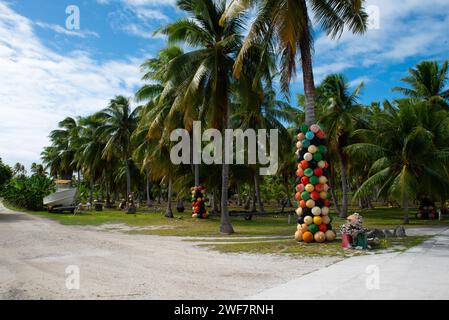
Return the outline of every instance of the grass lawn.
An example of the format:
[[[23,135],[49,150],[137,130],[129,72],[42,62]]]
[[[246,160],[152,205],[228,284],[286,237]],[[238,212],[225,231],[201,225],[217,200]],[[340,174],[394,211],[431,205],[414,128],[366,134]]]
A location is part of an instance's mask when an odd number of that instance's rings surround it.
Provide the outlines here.
[[[84,212],[76,215],[41,212],[30,212],[30,213],[47,217],[55,220],[65,225],[90,225],[97,226],[107,224],[123,224],[143,228],[143,230],[135,230],[130,233],[176,236],[220,237],[219,228],[220,218],[212,215],[209,219],[203,220],[192,219],[190,209],[183,213],[174,213],[175,219],[165,218],[162,213],[164,207],[154,207],[151,212],[146,209],[140,209],[136,215],[127,215],[124,211],[112,210],[105,210],[101,212]],[[274,237],[293,236],[296,229],[296,223],[288,224],[286,215],[268,215],[264,216],[253,216],[252,221],[247,221],[242,217],[230,217],[236,233],[228,238],[236,237],[267,236]],[[391,228],[402,223],[402,210],[398,208],[380,208],[360,211],[364,218],[365,226],[369,228]],[[411,209],[411,223],[407,227],[414,227],[434,225],[449,225],[449,220],[442,221],[432,220],[418,220],[414,218],[415,211]],[[333,215],[333,225],[336,230],[345,220]],[[144,227],[160,226],[164,228],[145,229]],[[278,209],[267,207],[267,211],[278,211]],[[239,208],[231,207],[231,211]]]
[[[284,240],[279,240],[267,242],[260,242],[254,241],[250,243],[205,244],[200,245],[218,251],[228,253],[240,253],[277,254],[287,255],[295,257],[306,256],[338,256],[345,257],[373,253],[392,252],[401,252],[420,244],[431,237],[427,236],[410,236],[402,238],[389,238],[381,240],[381,244],[379,248],[374,249],[367,251],[348,249],[346,250],[342,249],[340,241],[336,241],[329,243],[321,243],[323,244],[313,243],[308,244],[302,243],[298,243],[290,239]]]
[[[175,213],[175,219],[168,219],[163,216],[163,207],[154,207],[151,212],[146,209],[140,209],[136,215],[127,215],[124,211],[112,210],[105,210],[101,212],[84,212],[76,215],[68,214],[57,214],[45,212],[28,212],[32,214],[43,216],[55,220],[64,225],[84,225],[96,226],[112,224],[124,224],[137,229],[125,232],[132,234],[193,237],[204,237],[205,239],[190,238],[185,241],[194,241],[205,247],[222,252],[237,253],[281,254],[295,257],[320,255],[337,256],[344,257],[368,253],[355,250],[343,250],[340,245],[340,241],[321,244],[314,243],[310,244],[298,243],[293,240],[293,235],[296,230],[296,223],[288,224],[286,215],[279,215],[253,216],[252,221],[247,221],[242,217],[230,217],[236,233],[230,236],[224,236],[219,233],[220,218],[212,215],[209,219],[203,220],[192,219],[189,209],[184,213]],[[360,212],[364,218],[365,226],[369,228],[393,229],[397,225],[402,224],[402,210],[398,208],[388,208],[384,207],[370,210],[364,210]],[[383,239],[380,248],[368,252],[402,251],[419,244],[430,237],[424,236],[411,236],[403,238]],[[408,228],[436,225],[449,225],[449,221],[425,220],[416,220],[414,216],[416,211],[410,210],[411,222]],[[345,221],[333,214],[333,224],[335,230]],[[277,208],[268,207],[267,210],[278,212]],[[249,239],[241,239],[241,237],[249,237]],[[234,211],[239,208],[230,208]],[[250,238],[258,236],[263,238]],[[11,208],[17,210],[21,209]]]

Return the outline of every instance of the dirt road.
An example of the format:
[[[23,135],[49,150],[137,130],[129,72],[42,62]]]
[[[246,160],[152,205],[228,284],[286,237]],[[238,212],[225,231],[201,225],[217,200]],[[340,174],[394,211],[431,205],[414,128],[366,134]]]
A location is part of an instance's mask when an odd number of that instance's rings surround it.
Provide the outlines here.
[[[130,235],[119,232],[113,232],[98,228],[75,226],[65,226],[45,218],[11,211],[3,207],[0,202],[0,299],[197,299],[240,299],[248,297],[334,263],[338,258],[323,257],[298,259],[267,255],[223,254],[198,247],[195,242],[185,241],[181,238],[137,235]],[[66,271],[73,271],[79,269],[80,274],[80,289],[68,289],[65,282],[75,274],[66,275]]]

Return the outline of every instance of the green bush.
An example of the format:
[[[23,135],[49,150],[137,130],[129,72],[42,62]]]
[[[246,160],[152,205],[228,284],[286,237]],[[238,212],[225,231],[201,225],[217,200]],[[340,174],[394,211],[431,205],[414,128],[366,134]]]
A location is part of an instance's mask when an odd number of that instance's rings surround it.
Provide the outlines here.
[[[1,157],[0,160],[0,191],[1,193],[5,185],[9,182],[13,175],[13,172],[11,168],[7,165],[3,163]]]
[[[36,211],[43,209],[43,198],[54,191],[54,184],[52,180],[43,175],[36,174],[29,177],[23,175],[12,179],[6,186],[2,192],[3,198],[9,203],[18,207]]]

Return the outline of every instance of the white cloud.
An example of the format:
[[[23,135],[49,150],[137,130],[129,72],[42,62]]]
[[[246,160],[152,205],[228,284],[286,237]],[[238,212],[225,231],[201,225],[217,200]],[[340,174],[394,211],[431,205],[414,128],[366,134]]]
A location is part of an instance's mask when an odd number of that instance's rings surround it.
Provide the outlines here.
[[[96,61],[87,52],[79,51],[66,56],[56,53],[44,45],[34,33],[33,22],[15,12],[4,3],[0,3],[0,68],[2,76],[0,78],[0,112],[1,116],[0,127],[0,157],[11,164],[19,161],[28,165],[34,161],[38,161],[43,147],[48,144],[47,134],[56,127],[58,122],[67,116],[85,115],[105,107],[109,99],[115,95],[120,94],[131,97],[135,89],[140,84],[140,73],[139,66],[143,59],[139,58],[131,58],[120,61]]]
[[[370,82],[371,82],[371,78],[370,78],[367,76],[363,76],[359,77],[350,81],[349,82],[348,84],[350,88],[354,88],[361,84],[363,81],[364,85],[365,85]]]
[[[85,37],[92,36],[98,38],[100,37],[98,33],[92,31],[86,30],[77,30],[75,31],[69,30],[59,25],[55,24],[51,24],[39,21],[35,23],[35,25],[44,29],[48,29],[58,33],[70,36],[74,36],[82,38],[87,38]]]
[[[162,24],[166,23],[171,19],[163,12],[163,8],[169,8],[169,10],[175,10],[176,6],[176,0],[116,0],[114,1],[121,4],[121,8],[109,14],[112,28],[114,29],[121,30],[130,35],[149,39],[154,38],[152,35],[153,31]],[[97,3],[104,4],[110,4],[113,0],[97,0]],[[160,36],[156,36],[156,38],[163,38]]]
[[[389,0],[367,0],[366,5],[378,7],[380,16],[379,29],[372,29],[363,35],[354,35],[346,31],[339,40],[333,40],[322,34],[315,42],[315,65],[320,68],[328,64],[337,64],[341,63],[348,64],[347,68],[377,66],[383,67],[402,62],[411,57],[428,58],[448,54],[448,47],[449,35],[448,31],[449,21],[449,0],[430,0],[426,1],[414,0],[393,1]],[[354,66],[352,62],[357,62]]]

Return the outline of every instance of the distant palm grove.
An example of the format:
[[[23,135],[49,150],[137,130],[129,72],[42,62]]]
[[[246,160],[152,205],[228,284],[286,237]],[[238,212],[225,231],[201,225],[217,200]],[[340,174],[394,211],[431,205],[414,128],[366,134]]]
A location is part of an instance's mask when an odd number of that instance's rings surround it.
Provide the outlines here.
[[[329,177],[334,212],[345,218],[351,205],[367,209],[379,203],[401,206],[404,212],[404,223],[409,223],[409,207],[422,196],[427,196],[444,206],[449,195],[449,91],[446,86],[448,61],[424,61],[410,68],[400,87],[391,88],[402,97],[391,101],[376,101],[364,106],[359,99],[365,84],[352,87],[343,74],[331,74],[315,85],[312,60],[314,29],[323,31],[333,38],[338,38],[344,29],[362,36],[368,27],[364,1],[278,0],[233,0],[226,6],[225,0],[178,0],[177,5],[187,16],[154,31],[167,37],[167,47],[142,64],[142,86],[133,97],[116,96],[105,106],[99,106],[99,111],[91,115],[62,119],[57,130],[50,133],[51,144],[42,151],[44,169],[54,178],[73,180],[78,187],[82,201],[102,200],[107,208],[132,193],[141,205],[152,206],[156,202],[164,201],[166,218],[173,217],[174,207],[190,201],[190,187],[200,185],[206,186],[212,212],[221,215],[220,232],[227,234],[234,232],[229,215],[229,205],[249,211],[265,211],[268,203],[293,211],[296,180],[296,134],[301,123],[319,123],[327,133],[330,166]],[[170,160],[170,132],[181,127],[191,132],[193,121],[201,121],[203,128],[279,129],[279,170],[275,176],[259,176],[258,165],[174,165]],[[302,73],[301,93],[293,97],[290,92],[296,72]],[[247,27],[245,22],[251,19],[252,24]]]

